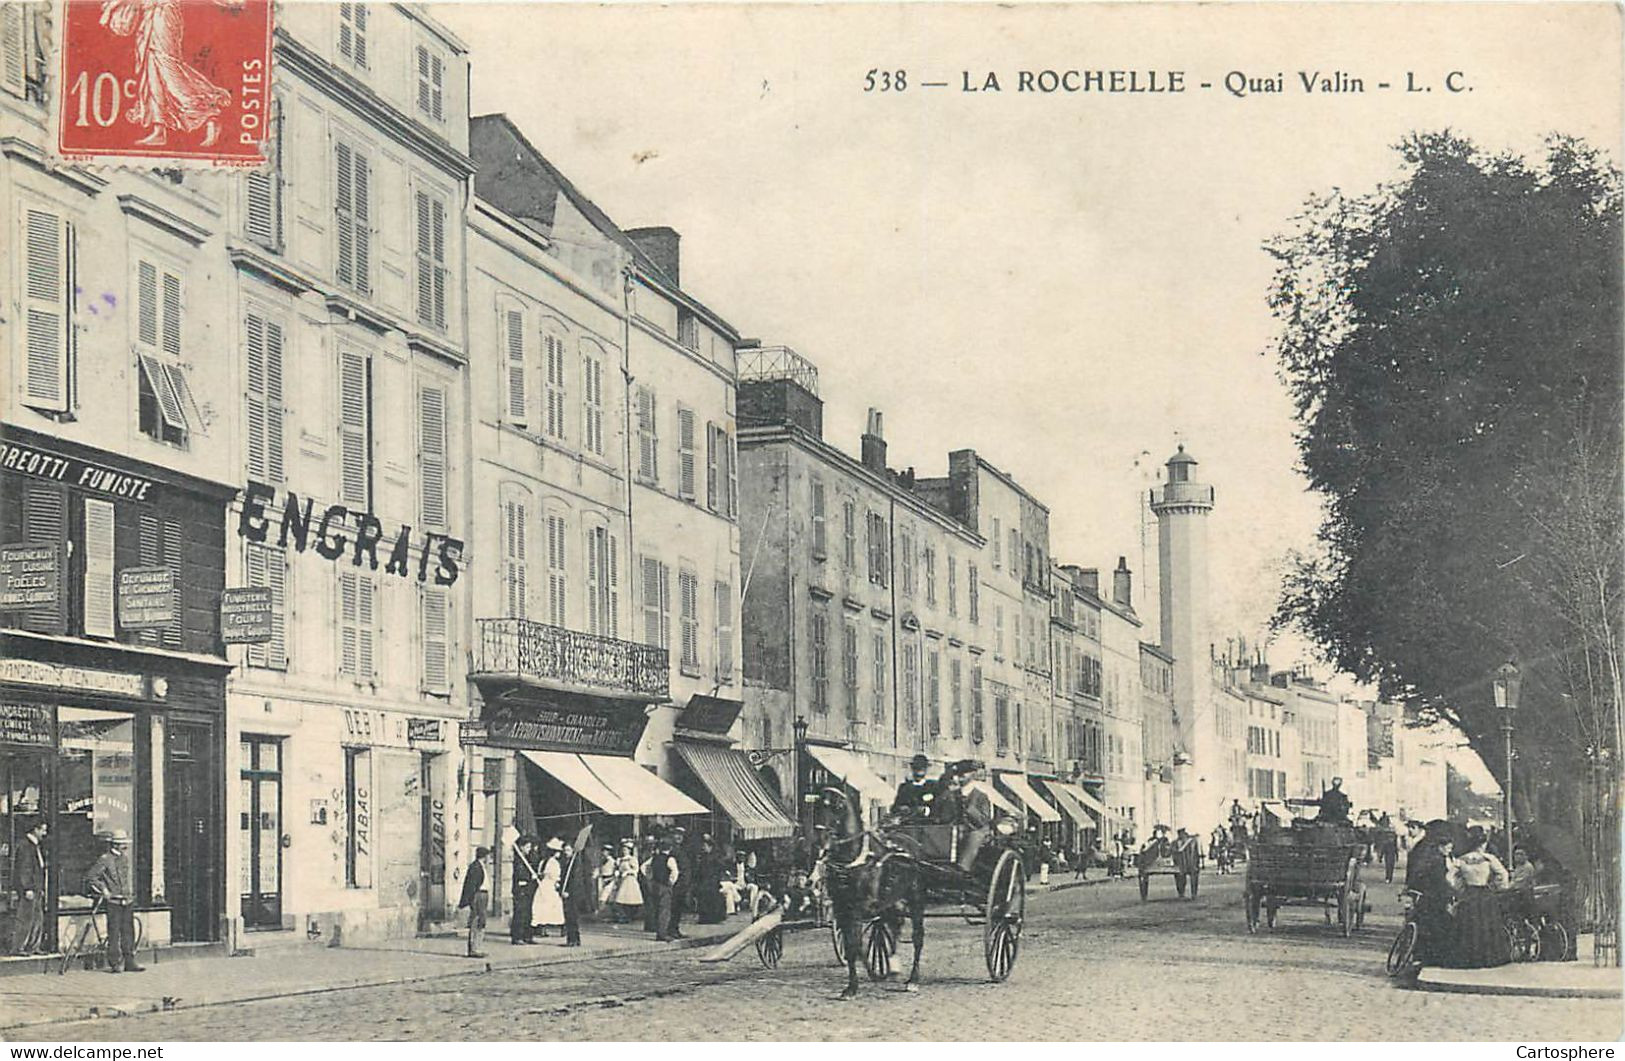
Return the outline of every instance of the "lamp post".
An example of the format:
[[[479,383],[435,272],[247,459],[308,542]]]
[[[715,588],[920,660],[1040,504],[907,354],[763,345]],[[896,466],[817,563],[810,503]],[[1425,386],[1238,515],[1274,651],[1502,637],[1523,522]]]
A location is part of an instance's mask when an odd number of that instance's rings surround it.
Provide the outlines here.
[[[1513,819],[1512,798],[1513,743],[1513,720],[1518,704],[1521,675],[1516,663],[1510,660],[1498,669],[1493,685],[1495,705],[1501,713],[1505,748],[1505,776],[1503,786],[1503,808],[1506,843],[1505,855],[1510,864]]]
[[[805,824],[806,806],[806,765],[804,761],[804,750],[809,726],[805,718],[798,715],[792,725],[794,740],[792,753],[793,759],[795,801],[797,808],[797,824],[803,828],[803,836],[806,836]]]

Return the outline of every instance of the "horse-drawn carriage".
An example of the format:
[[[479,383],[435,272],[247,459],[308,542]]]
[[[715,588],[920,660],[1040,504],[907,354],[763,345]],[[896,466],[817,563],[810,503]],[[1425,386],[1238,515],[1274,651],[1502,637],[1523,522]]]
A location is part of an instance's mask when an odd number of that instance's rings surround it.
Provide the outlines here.
[[[1258,837],[1249,845],[1244,890],[1244,904],[1249,932],[1255,932],[1261,922],[1273,930],[1279,908],[1286,906],[1321,906],[1327,925],[1335,918],[1344,937],[1364,926],[1365,890],[1358,874],[1364,843],[1351,826],[1292,819],[1290,825],[1273,824],[1261,829]]]
[[[1201,863],[1200,841],[1191,836],[1172,838],[1159,832],[1135,857],[1141,901],[1149,900],[1150,881],[1152,876],[1172,876],[1178,897],[1194,900],[1198,894]]]

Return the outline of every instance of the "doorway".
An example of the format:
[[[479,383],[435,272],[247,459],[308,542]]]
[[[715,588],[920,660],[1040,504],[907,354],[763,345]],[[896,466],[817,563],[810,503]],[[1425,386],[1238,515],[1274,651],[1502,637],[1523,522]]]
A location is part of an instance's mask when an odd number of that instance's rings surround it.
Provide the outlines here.
[[[215,938],[217,915],[214,907],[216,870],[215,839],[216,802],[211,777],[211,726],[173,722],[168,725],[163,840],[164,893],[171,906],[171,937],[177,941],[206,941]]]
[[[49,797],[45,790],[46,776],[45,755],[38,751],[0,745],[0,844],[4,844],[5,857],[0,857],[0,953],[7,953],[14,940],[16,921],[23,905],[14,878],[18,862],[25,852],[25,833],[49,811]],[[36,899],[42,912],[40,927],[44,937],[35,948],[47,952],[55,949],[55,925],[54,910],[56,881],[47,870],[47,894]],[[48,836],[45,845],[45,856],[49,866],[51,841]]]
[[[243,735],[240,747],[242,768],[240,786],[241,915],[246,928],[280,928],[282,924],[282,741],[275,737]]]

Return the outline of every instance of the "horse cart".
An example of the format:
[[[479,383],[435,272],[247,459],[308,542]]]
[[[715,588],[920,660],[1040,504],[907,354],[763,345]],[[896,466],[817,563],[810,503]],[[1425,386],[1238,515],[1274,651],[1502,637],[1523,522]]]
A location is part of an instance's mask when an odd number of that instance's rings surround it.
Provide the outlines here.
[[[1262,830],[1256,840],[1250,844],[1243,893],[1248,932],[1256,932],[1261,921],[1273,930],[1279,909],[1285,906],[1320,906],[1328,926],[1335,917],[1342,935],[1346,937],[1364,926],[1365,892],[1359,873],[1363,844],[1353,827],[1294,819],[1290,826],[1274,826]]]
[[[1159,836],[1149,842],[1135,857],[1141,901],[1149,900],[1150,883],[1152,876],[1172,876],[1178,897],[1194,900],[1198,894],[1201,863],[1200,845],[1197,839],[1191,836],[1182,841]]]

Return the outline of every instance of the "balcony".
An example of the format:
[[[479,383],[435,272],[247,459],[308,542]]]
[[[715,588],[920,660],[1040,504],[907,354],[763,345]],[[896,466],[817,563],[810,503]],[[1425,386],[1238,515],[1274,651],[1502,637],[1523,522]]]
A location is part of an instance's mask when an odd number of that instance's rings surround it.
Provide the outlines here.
[[[518,618],[477,619],[478,633],[472,678],[508,678],[547,689],[654,702],[669,698],[669,663],[667,650],[607,637],[574,631]]]

